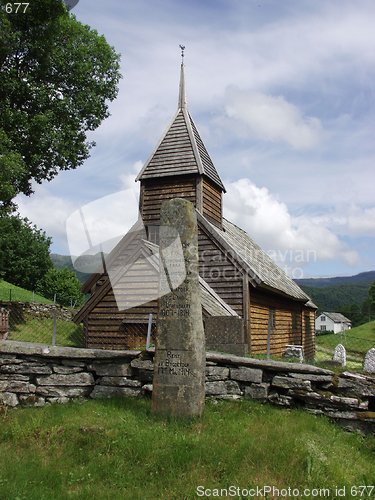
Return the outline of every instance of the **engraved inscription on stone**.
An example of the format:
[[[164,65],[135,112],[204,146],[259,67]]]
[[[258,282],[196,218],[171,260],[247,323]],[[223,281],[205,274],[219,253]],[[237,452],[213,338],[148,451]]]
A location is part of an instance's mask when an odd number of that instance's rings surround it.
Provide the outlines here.
[[[185,298],[186,296],[187,288],[185,283],[175,290],[173,294],[168,295],[163,301],[163,306],[159,312],[159,316],[166,319],[183,318],[190,316],[190,304],[186,302]]]
[[[167,350],[159,359],[157,363],[156,368],[158,374],[167,375],[173,377],[177,376],[182,377],[192,377],[193,375],[191,368],[189,359],[185,351],[177,351]]]

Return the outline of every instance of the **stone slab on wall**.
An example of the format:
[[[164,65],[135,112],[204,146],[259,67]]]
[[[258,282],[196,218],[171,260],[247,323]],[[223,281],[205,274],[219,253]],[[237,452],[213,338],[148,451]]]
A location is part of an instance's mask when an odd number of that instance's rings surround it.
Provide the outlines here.
[[[9,341],[1,341],[0,346],[0,404],[12,407],[21,406],[40,406],[53,403],[63,403],[76,399],[102,398],[116,396],[149,396],[152,391],[153,361],[154,351],[113,351],[57,347]],[[350,430],[358,429],[364,432],[375,433],[375,376],[345,372],[338,375],[331,371],[305,364],[262,360],[226,354],[206,352],[206,397],[226,399],[252,399],[288,408],[300,408],[317,415],[326,415]]]

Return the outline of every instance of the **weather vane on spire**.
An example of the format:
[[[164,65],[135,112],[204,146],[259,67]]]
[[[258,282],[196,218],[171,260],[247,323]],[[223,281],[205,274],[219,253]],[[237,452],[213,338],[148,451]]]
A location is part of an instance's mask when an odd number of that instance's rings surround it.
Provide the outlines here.
[[[181,44],[179,46],[181,50],[181,54],[182,62],[183,64],[184,58],[184,54],[185,46]]]

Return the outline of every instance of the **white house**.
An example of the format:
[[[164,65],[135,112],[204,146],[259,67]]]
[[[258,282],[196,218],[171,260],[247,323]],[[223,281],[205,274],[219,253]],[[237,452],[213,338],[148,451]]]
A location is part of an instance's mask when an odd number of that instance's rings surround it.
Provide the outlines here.
[[[330,312],[324,312],[316,318],[315,324],[315,328],[317,332],[324,331],[331,331],[335,333],[340,333],[351,328],[351,321],[340,313]]]

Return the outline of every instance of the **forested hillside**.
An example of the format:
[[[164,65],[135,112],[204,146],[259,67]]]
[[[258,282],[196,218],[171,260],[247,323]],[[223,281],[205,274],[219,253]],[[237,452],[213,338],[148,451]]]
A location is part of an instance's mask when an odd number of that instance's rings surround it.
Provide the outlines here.
[[[325,287],[340,286],[344,285],[347,286],[355,285],[364,286],[368,286],[375,281],[375,271],[368,271],[370,272],[365,272],[352,276],[339,277],[323,278],[315,278],[297,279],[295,280],[298,285],[302,287],[325,288]]]
[[[354,326],[369,321],[375,317],[375,311],[371,308],[369,300],[369,289],[371,284],[375,282],[375,271],[371,271],[348,277],[316,278],[295,280],[300,287],[309,295],[318,307],[318,313],[323,311],[340,312],[352,320]]]
[[[303,285],[300,285],[303,290],[310,296],[319,308],[320,310],[331,311],[339,311],[343,306],[348,305],[356,304],[357,306],[361,306],[368,296],[369,285],[351,285],[329,286],[325,286],[321,288]]]

